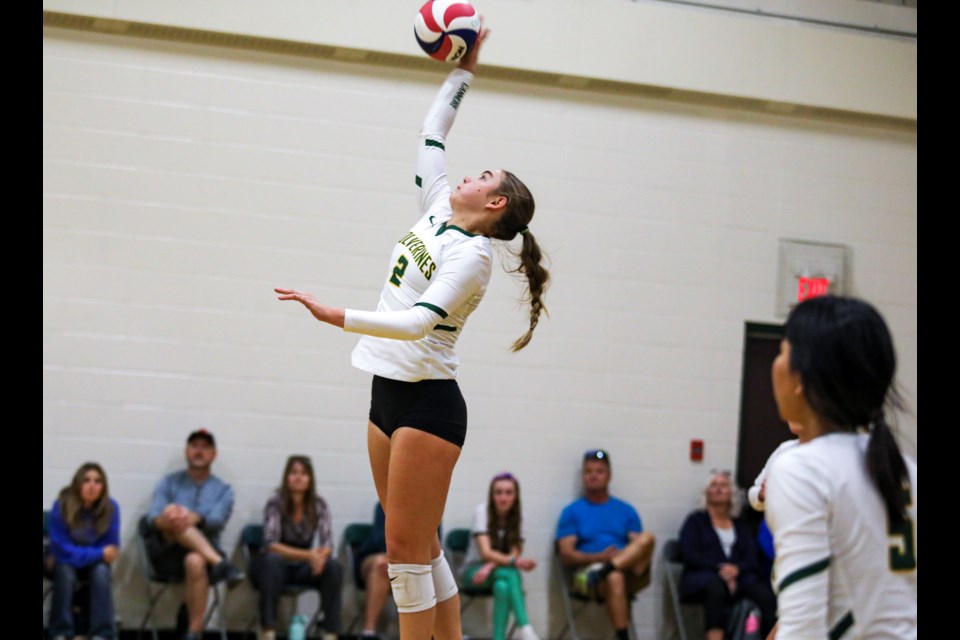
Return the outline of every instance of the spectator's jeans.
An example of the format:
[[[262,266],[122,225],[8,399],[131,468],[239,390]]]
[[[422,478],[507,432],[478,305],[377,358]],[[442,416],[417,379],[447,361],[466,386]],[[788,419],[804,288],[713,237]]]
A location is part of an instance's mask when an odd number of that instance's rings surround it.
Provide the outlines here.
[[[114,612],[111,583],[111,570],[108,564],[101,562],[94,565],[78,569],[62,563],[57,563],[53,570],[53,587],[50,617],[49,632],[51,637],[65,636],[72,639],[75,629],[72,607],[75,586],[78,580],[87,582],[90,594],[89,609],[90,624],[88,636],[114,639]]]

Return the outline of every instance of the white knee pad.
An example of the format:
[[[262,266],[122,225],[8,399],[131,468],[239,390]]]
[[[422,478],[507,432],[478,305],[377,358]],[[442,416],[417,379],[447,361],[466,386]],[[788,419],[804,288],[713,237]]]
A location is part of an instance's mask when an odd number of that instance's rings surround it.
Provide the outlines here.
[[[395,603],[400,613],[413,613],[426,610],[435,606],[437,601],[431,565],[403,564],[388,563],[388,573]]]
[[[432,576],[437,602],[442,602],[455,596],[458,592],[458,588],[452,572],[442,550],[437,558],[432,560]]]

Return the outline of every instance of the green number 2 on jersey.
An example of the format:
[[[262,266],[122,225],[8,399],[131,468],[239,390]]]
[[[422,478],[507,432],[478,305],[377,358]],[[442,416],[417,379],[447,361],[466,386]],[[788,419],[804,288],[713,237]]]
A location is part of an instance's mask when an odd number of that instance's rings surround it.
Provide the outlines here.
[[[915,548],[913,520],[906,518],[901,524],[889,527],[889,535],[893,539],[889,547],[889,558],[890,568],[895,571],[912,571],[917,569],[917,561]],[[907,506],[911,505],[910,491],[909,486],[905,486]]]
[[[403,254],[398,258],[397,265],[393,268],[393,273],[389,281],[392,285],[399,287],[401,283],[401,280],[409,263],[408,259]]]

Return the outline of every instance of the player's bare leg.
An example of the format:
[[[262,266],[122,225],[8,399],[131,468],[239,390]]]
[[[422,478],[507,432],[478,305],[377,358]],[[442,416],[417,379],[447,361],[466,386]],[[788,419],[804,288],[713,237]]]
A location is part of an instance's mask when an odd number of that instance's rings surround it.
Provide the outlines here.
[[[399,428],[390,439],[371,423],[368,427],[368,448],[374,480],[386,515],[387,552],[389,561],[396,564],[428,565],[441,553],[437,532],[441,521],[452,472],[460,453],[459,447],[436,436],[413,428]],[[401,640],[459,640],[462,636],[459,613],[459,597],[455,596],[428,610],[399,614]]]

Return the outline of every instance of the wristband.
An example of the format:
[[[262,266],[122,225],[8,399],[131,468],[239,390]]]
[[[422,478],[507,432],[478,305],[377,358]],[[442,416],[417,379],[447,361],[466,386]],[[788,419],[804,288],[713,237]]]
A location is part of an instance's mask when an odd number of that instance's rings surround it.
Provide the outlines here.
[[[515,567],[517,562],[517,558],[515,556],[511,556],[509,562],[509,566]]]

